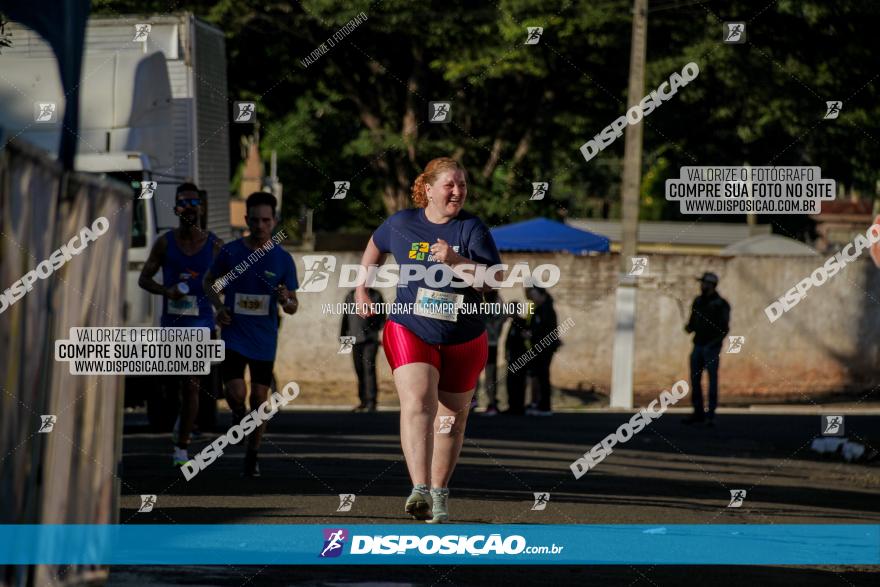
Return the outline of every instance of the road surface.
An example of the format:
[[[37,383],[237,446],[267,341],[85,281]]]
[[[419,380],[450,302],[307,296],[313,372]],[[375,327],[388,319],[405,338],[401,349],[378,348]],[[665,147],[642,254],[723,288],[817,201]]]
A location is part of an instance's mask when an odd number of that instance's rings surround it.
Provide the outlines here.
[[[514,524],[687,524],[880,523],[880,471],[877,464],[849,464],[813,453],[809,446],[819,431],[819,416],[739,413],[720,414],[715,428],[683,426],[680,421],[683,414],[670,411],[627,442],[581,479],[575,480],[568,465],[630,417],[623,413],[557,414],[549,418],[471,416],[462,457],[451,484],[450,515],[455,523]],[[244,448],[234,447],[188,483],[170,463],[170,436],[149,432],[141,414],[126,414],[121,523],[328,524],[422,524],[406,518],[401,510],[410,486],[398,441],[398,413],[354,414],[338,411],[286,411],[275,416],[264,439],[260,479],[239,478]],[[880,580],[873,568],[691,567],[567,567],[515,568],[447,567],[441,565],[415,568],[197,567],[113,567],[110,585],[159,584],[344,584],[439,585],[535,584],[608,581],[610,585],[671,585],[704,580],[713,584],[744,584],[867,585]],[[873,448],[880,446],[878,416],[846,416],[846,435]],[[157,506],[151,513],[137,513],[141,494],[157,494]],[[746,499],[740,508],[728,508],[731,490],[746,489]],[[547,509],[533,512],[534,492],[550,493]],[[351,512],[337,512],[340,494],[356,495]],[[191,447],[198,451],[217,435],[208,435]],[[229,426],[228,413],[221,413],[220,428]]]

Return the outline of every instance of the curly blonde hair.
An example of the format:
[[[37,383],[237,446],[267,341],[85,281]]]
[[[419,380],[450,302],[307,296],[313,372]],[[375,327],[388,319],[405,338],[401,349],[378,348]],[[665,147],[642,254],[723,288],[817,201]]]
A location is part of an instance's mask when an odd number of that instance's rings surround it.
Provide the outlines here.
[[[423,208],[427,206],[428,202],[426,191],[426,184],[433,184],[441,173],[452,170],[461,170],[467,179],[467,170],[457,161],[448,157],[440,157],[432,160],[427,164],[424,170],[416,179],[413,184],[411,192],[414,203],[419,207]]]

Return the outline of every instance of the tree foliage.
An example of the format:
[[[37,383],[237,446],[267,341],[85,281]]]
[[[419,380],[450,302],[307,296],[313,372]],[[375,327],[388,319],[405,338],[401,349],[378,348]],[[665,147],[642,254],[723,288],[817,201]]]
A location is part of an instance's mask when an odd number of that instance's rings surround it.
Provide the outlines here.
[[[618,207],[623,137],[587,163],[578,148],[626,111],[632,3],[625,0],[566,2],[523,0],[429,2],[340,0],[277,1],[223,0],[214,2],[180,2],[180,9],[191,10],[227,31],[230,99],[257,99],[263,151],[277,150],[288,215],[297,215],[301,204],[316,209],[316,224],[324,230],[373,228],[392,211],[408,205],[410,185],[418,172],[433,157],[449,154],[461,160],[470,173],[470,205],[493,224],[540,216],[615,214]],[[880,142],[875,25],[880,7],[869,0],[782,0],[768,4],[766,0],[660,0],[649,3],[646,94],[691,60],[700,66],[700,76],[645,118],[642,212],[644,218],[677,218],[678,210],[663,199],[663,183],[683,165],[816,165],[849,190],[873,198],[878,180],[876,160]],[[307,67],[302,60],[362,11],[369,18]],[[96,1],[95,12],[137,12],[166,9],[166,2]],[[747,44],[722,44],[723,21],[747,21]],[[452,122],[439,124],[428,121],[428,102],[452,101]],[[550,181],[550,198],[530,202],[531,182]],[[843,100],[843,110],[838,120],[823,120],[826,100]],[[352,182],[347,200],[330,200],[334,180]],[[539,44],[526,45],[526,28],[544,27]]]

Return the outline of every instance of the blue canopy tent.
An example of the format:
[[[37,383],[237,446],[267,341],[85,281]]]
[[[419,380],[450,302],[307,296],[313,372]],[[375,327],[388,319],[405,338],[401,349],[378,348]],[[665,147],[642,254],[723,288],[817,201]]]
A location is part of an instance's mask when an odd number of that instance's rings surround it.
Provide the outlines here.
[[[490,231],[495,241],[499,251],[515,251],[568,252],[578,255],[588,254],[594,252],[608,252],[610,248],[610,241],[607,237],[579,229],[545,218],[537,218],[495,228]]]

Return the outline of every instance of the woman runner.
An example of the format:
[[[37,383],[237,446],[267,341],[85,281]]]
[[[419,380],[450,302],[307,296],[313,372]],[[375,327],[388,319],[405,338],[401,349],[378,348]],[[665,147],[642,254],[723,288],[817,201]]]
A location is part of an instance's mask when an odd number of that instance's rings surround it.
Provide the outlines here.
[[[448,521],[448,484],[460,454],[469,407],[479,376],[487,361],[488,345],[484,324],[476,310],[482,300],[482,292],[493,289],[473,280],[488,266],[501,264],[498,251],[488,229],[479,218],[462,210],[467,197],[467,177],[464,168],[450,157],[431,160],[412,187],[412,197],[417,207],[400,211],[388,218],[372,235],[361,260],[365,270],[382,264],[387,253],[392,253],[400,268],[397,297],[384,330],[383,344],[400,400],[401,444],[413,486],[404,511],[416,519],[427,519],[431,524]],[[360,316],[372,315],[366,283],[357,288],[356,297]],[[494,268],[484,281],[501,280],[502,276]],[[403,281],[419,269],[426,270],[425,277]]]

